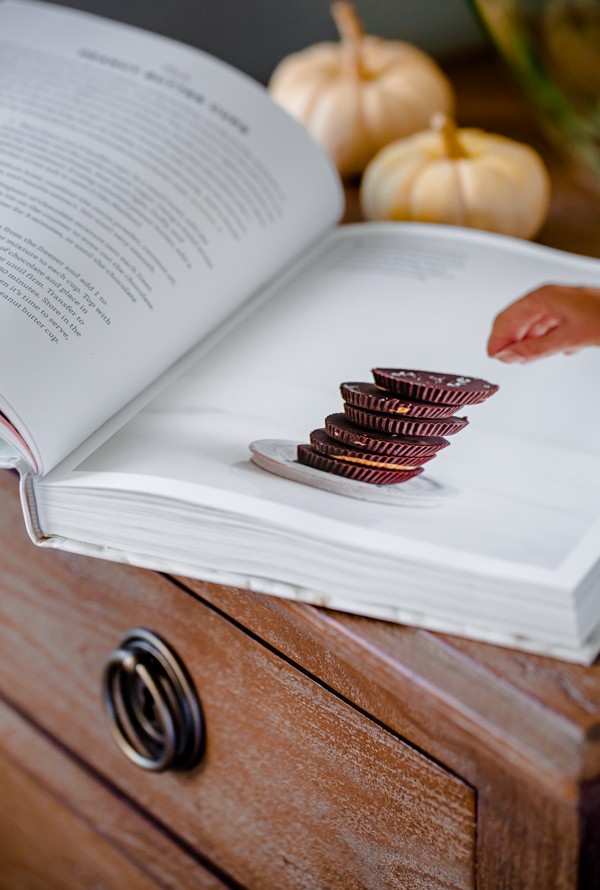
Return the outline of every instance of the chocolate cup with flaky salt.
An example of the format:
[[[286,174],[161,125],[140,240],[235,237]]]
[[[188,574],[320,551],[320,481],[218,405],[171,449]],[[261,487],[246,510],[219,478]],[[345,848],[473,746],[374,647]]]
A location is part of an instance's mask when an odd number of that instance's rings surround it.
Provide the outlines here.
[[[376,385],[401,397],[437,404],[452,405],[456,407],[483,402],[497,391],[499,387],[482,379],[461,375],[425,371],[387,368],[374,368],[372,372]]]
[[[368,411],[417,417],[446,417],[454,414],[455,406],[439,404],[400,398],[393,393],[371,383],[359,382],[345,382],[340,385],[340,390],[343,400],[354,407]]]
[[[342,412],[325,417],[325,429],[328,436],[333,440],[351,447],[382,455],[406,457],[411,458],[421,456],[433,455],[450,444],[446,438],[434,436],[404,435],[391,435],[372,429],[361,428],[350,422]]]
[[[383,485],[396,484],[407,481],[423,472],[422,466],[407,470],[395,470],[387,469],[385,464],[374,466],[349,463],[332,456],[327,456],[315,450],[309,445],[300,444],[297,448],[297,456],[298,462],[307,466],[356,481],[364,482],[376,485]]]

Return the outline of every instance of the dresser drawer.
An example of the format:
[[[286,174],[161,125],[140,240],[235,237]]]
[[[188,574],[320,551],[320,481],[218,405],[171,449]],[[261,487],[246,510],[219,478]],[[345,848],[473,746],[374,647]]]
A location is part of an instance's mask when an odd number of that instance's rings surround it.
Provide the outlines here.
[[[227,886],[182,850],[139,813],[111,792],[80,764],[0,700],[0,768],[2,795],[0,814],[0,890],[60,890],[94,888],[105,890],[149,890],[163,888],[174,890],[226,890]]]
[[[88,559],[35,550],[17,534],[5,496],[0,541],[2,570],[0,690],[10,699],[181,838],[244,887],[260,890],[295,888],[461,888],[474,886],[475,803],[472,789],[326,689],[188,591],[153,573]],[[188,772],[146,773],[127,761],[109,735],[100,702],[100,678],[105,658],[129,628],[142,625],[155,631],[172,646],[189,671],[199,695],[206,725],[205,753],[199,765]]]

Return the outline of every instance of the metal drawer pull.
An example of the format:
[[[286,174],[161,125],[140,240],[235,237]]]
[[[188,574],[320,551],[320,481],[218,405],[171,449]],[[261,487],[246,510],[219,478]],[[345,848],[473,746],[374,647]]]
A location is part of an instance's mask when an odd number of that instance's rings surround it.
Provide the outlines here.
[[[201,710],[193,683],[183,664],[161,638],[145,628],[135,628],[127,633],[118,647],[108,657],[103,674],[103,698],[111,734],[125,755],[134,763],[144,769],[157,772],[169,769],[189,769],[197,763],[201,755],[204,741],[204,730]]]

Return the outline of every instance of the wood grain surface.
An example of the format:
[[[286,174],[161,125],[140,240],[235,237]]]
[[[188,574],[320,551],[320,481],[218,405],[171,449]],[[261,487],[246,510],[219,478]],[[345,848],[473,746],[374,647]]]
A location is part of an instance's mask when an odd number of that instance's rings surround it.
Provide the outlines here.
[[[179,579],[203,597],[253,631],[287,657],[302,664],[325,683],[333,687],[403,735],[411,738],[461,775],[470,775],[464,756],[465,748],[475,746],[514,765],[525,780],[572,800],[577,797],[580,782],[600,776],[599,752],[600,718],[600,662],[589,668],[493,646],[369,619],[195,581]],[[439,734],[439,721],[444,718],[444,734]]]
[[[474,887],[475,833],[475,793],[464,783],[321,686],[199,600],[167,580],[147,572],[98,561],[32,549],[17,522],[18,510],[13,484],[13,500],[4,504],[0,519],[0,550],[3,569],[0,632],[0,690],[101,774],[246,888],[260,890],[295,888],[459,888]],[[198,688],[207,725],[206,754],[200,766],[188,774],[147,775],[127,761],[109,737],[100,708],[99,685],[104,659],[128,629],[141,624],[158,630],[183,659]],[[0,482],[4,490],[13,480],[5,474]]]
[[[0,773],[2,777],[2,807],[0,813],[0,889],[9,890],[63,890],[67,888],[101,888],[105,890],[131,890],[157,887],[183,890],[225,890],[226,885],[192,857],[184,852],[137,811],[111,792],[80,764],[5,704],[0,701]]]
[[[263,638],[284,655],[304,668],[465,778],[477,789],[477,886],[492,889],[600,887],[600,871],[596,868],[600,802],[596,752],[600,680],[599,666],[587,668],[461,640],[240,591],[187,581],[199,594]]]

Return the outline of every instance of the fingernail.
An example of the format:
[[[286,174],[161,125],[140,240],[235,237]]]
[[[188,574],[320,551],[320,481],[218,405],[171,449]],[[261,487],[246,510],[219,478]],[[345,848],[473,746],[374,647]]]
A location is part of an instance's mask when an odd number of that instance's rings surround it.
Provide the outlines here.
[[[504,362],[511,363],[519,363],[524,361],[523,357],[516,353],[508,349],[499,351],[494,357]]]

